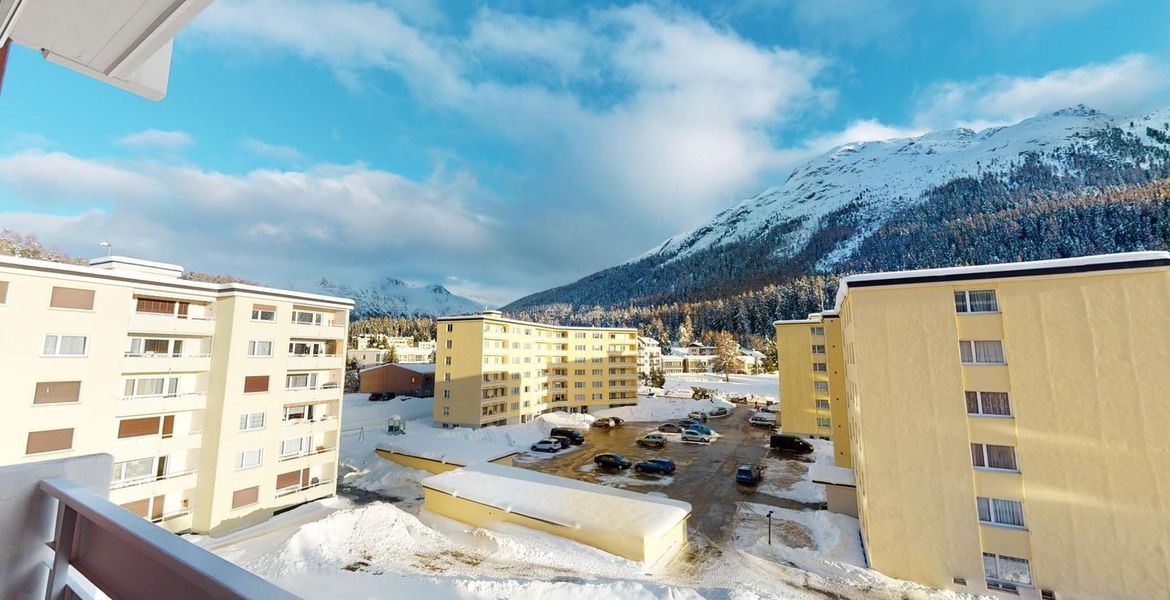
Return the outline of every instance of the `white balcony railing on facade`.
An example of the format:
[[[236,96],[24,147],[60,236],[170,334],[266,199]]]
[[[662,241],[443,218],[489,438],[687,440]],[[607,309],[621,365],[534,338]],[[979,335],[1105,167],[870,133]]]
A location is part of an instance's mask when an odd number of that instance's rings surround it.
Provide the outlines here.
[[[308,451],[304,451],[278,456],[278,462],[284,462],[306,457],[319,455],[335,451],[336,447],[326,447],[322,448],[316,448]]]
[[[306,491],[312,489],[330,485],[334,482],[332,479],[316,482],[305,485],[292,486],[276,490],[275,497],[279,498]]]
[[[174,479],[191,475],[196,473],[196,469],[172,473],[167,473],[160,475],[153,475],[129,479],[115,480],[111,482],[110,489],[113,490],[156,482]]]

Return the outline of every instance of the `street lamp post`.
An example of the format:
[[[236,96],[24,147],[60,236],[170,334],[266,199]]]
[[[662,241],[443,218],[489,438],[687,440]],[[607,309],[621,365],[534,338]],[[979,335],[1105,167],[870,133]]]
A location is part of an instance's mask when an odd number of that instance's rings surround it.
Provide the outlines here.
[[[772,516],[774,511],[770,510],[767,514],[768,524],[768,545],[772,545]]]

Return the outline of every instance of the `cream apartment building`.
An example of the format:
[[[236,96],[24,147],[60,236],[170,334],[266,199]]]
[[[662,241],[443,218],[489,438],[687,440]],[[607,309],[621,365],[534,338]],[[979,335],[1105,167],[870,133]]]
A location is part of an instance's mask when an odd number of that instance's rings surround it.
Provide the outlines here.
[[[274,510],[334,494],[346,335],[351,300],[240,284],[211,284],[180,279],[182,267],[121,257],[103,257],[83,266],[0,256],[0,376],[8,401],[9,416],[0,423],[0,465],[109,452],[115,462],[109,499],[170,530],[218,533],[269,517]]]
[[[837,366],[843,370],[847,428],[833,428],[835,441],[848,437],[863,541],[870,565],[884,574],[946,589],[1015,599],[1165,598],[1170,571],[1170,489],[1164,481],[1170,470],[1170,411],[1166,410],[1170,329],[1170,253],[1144,252],[1045,261],[848,276],[842,280],[837,302],[843,349]],[[797,334],[780,330],[814,325],[778,323],[778,338]]]
[[[529,422],[542,413],[556,410],[578,412],[637,403],[637,330],[632,328],[595,328],[546,325],[503,318],[498,310],[472,315],[438,318],[434,414],[434,422],[445,427],[464,426],[475,427]]]

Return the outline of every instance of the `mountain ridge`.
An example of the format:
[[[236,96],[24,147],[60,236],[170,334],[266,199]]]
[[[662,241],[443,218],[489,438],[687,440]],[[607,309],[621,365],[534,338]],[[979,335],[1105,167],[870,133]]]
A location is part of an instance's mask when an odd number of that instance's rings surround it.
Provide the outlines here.
[[[355,305],[350,317],[355,320],[376,317],[433,317],[476,312],[483,310],[485,306],[482,302],[455,294],[443,286],[438,284],[422,285],[409,283],[397,278],[386,277],[372,286],[355,288],[347,285],[322,279],[319,284],[322,291],[330,294],[355,299]]]

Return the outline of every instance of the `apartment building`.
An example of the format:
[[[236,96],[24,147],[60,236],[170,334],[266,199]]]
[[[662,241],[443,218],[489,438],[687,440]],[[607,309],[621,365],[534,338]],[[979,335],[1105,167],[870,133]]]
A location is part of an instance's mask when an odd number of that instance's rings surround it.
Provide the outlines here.
[[[445,427],[499,425],[529,422],[541,413],[557,410],[578,412],[637,403],[637,330],[632,328],[599,328],[546,325],[503,318],[498,310],[473,315],[442,317],[438,319],[434,415],[434,422]]]
[[[834,450],[837,466],[851,467],[851,455],[847,426],[847,407],[844,396],[844,367],[840,320],[836,312],[826,311],[825,313],[809,315],[807,319],[777,321],[775,325],[781,410],[777,423],[784,432],[813,437],[831,438],[834,442]]]
[[[1170,386],[1165,339],[1170,338],[1170,253],[1142,252],[1034,262],[850,276],[842,280],[836,306],[842,334],[848,428],[862,534],[870,566],[886,574],[945,589],[998,596],[1051,599],[1164,597],[1170,574],[1170,488],[1164,482],[1170,467],[1170,411],[1165,410],[1165,392]]]
[[[0,427],[0,465],[98,453],[112,454],[115,462],[109,499],[171,531],[219,532],[267,518],[277,509],[334,494],[346,335],[350,300],[241,284],[214,284],[182,280],[179,266],[114,256],[97,259],[84,266],[0,256],[0,378],[10,399],[8,417]]]
[[[638,373],[646,377],[650,376],[652,370],[663,370],[661,346],[658,341],[648,337],[640,336],[637,339],[638,352],[637,359],[637,365]]]

